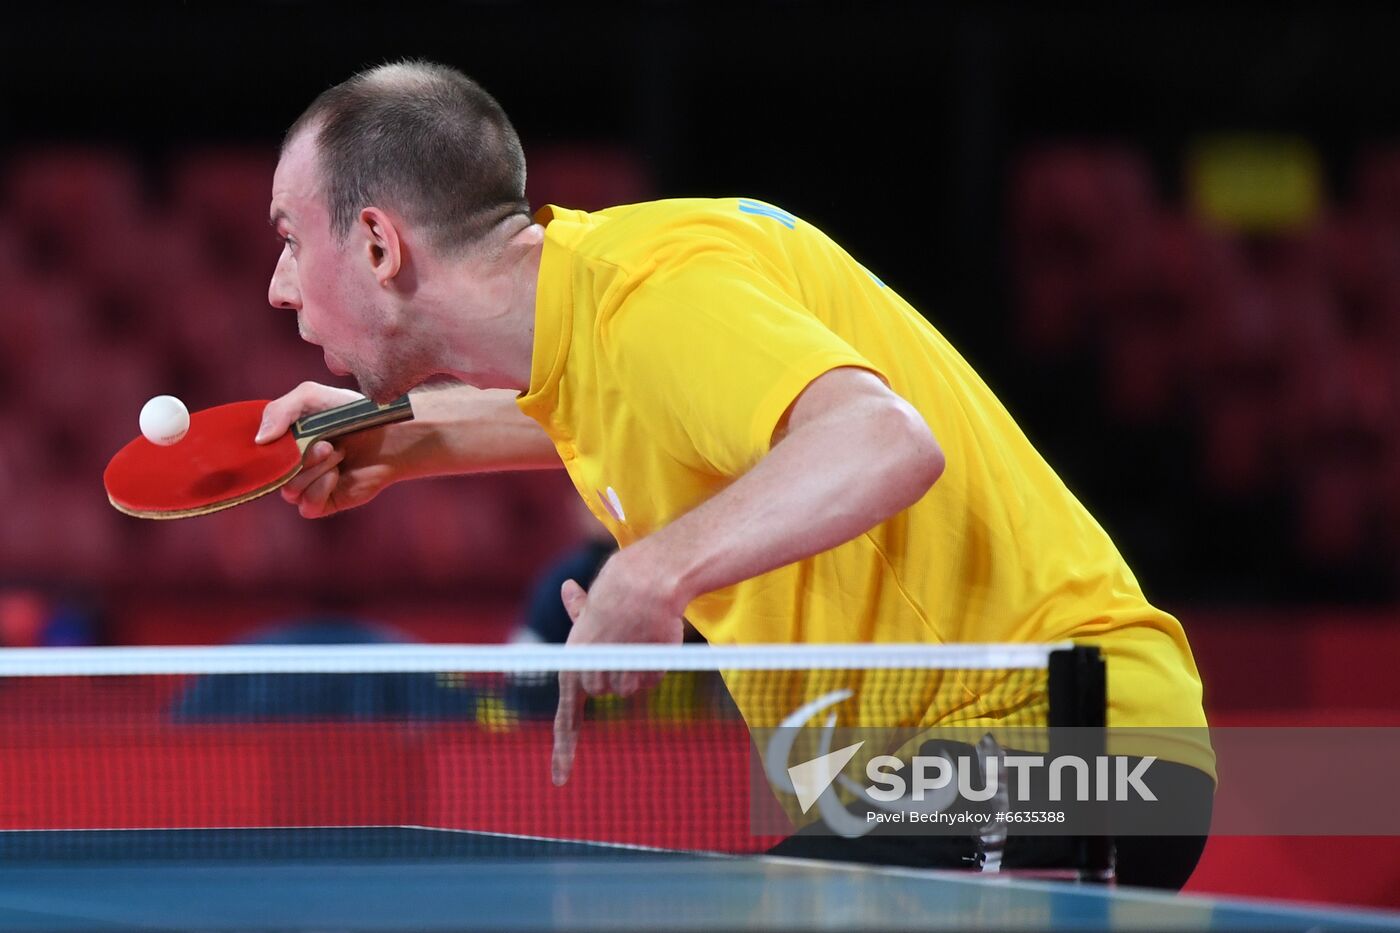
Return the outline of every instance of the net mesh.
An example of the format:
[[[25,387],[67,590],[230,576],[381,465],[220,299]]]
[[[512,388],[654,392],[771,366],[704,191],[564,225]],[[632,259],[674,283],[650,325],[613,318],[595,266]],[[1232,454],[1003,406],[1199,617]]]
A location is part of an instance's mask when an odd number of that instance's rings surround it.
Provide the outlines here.
[[[469,843],[474,853],[512,857],[512,839],[580,840],[625,846],[730,853],[763,852],[781,838],[756,830],[750,818],[754,793],[751,729],[802,723],[802,708],[816,702],[842,726],[1044,725],[1048,716],[1047,663],[1054,646],[851,646],[821,649],[728,649],[704,647],[580,649],[398,646],[0,651],[0,850],[6,857],[210,857],[256,854],[271,843],[253,828],[296,828],[300,855],[334,852],[357,856],[440,857]],[[550,767],[559,670],[669,671],[656,688],[632,697],[591,697],[586,708],[572,773],[563,787],[553,785]],[[424,836],[405,827],[457,831]],[[191,831],[157,838],[145,830]],[[349,836],[348,827],[379,827]]]

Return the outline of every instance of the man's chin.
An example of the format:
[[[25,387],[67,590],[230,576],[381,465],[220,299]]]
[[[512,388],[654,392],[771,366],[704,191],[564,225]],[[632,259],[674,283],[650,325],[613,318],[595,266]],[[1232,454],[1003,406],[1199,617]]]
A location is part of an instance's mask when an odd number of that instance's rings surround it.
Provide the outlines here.
[[[352,375],[349,368],[344,364],[328,350],[323,348],[323,361],[328,371],[337,376],[343,377]]]
[[[406,394],[412,389],[421,384],[420,379],[409,382],[398,381],[391,382],[376,376],[367,377],[359,374],[354,374],[355,381],[360,392],[377,404],[383,405],[393,401]]]

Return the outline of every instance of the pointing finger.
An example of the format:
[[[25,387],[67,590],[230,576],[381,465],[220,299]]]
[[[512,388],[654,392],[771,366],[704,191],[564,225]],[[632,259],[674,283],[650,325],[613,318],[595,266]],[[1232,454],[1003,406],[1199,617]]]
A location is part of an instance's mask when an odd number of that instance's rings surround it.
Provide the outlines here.
[[[559,673],[559,704],[554,723],[554,738],[552,756],[552,781],[557,786],[563,786],[569,778],[574,760],[580,726],[586,695],[580,688],[578,673],[565,671]]]

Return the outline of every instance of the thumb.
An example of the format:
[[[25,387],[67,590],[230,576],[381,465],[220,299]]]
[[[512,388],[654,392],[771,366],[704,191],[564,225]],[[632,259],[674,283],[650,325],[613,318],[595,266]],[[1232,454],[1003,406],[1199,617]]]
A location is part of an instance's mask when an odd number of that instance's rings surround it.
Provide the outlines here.
[[[363,398],[361,394],[351,390],[305,382],[265,406],[259,428],[254,439],[256,443],[263,444],[281,437],[296,420],[307,414],[321,411]]]
[[[262,444],[282,436],[298,416],[293,408],[287,405],[285,397],[268,403],[264,410],[259,427],[254,438],[255,443]]]
[[[586,591],[574,580],[570,579],[564,582],[561,588],[561,597],[565,608],[573,622],[577,624],[585,607],[587,599]]]

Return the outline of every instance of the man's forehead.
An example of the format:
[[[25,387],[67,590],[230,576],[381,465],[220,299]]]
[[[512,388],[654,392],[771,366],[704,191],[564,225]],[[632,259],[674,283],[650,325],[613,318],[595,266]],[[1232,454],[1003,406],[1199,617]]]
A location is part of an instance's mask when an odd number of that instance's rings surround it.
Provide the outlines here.
[[[279,160],[278,171],[289,171],[297,173],[303,172],[313,166],[315,159],[315,134],[308,131],[300,131],[290,142],[284,146]]]
[[[315,189],[315,173],[314,144],[310,133],[301,133],[283,151],[274,173],[272,189],[272,201],[270,221],[275,225],[281,217],[291,219],[297,207],[311,197]]]

